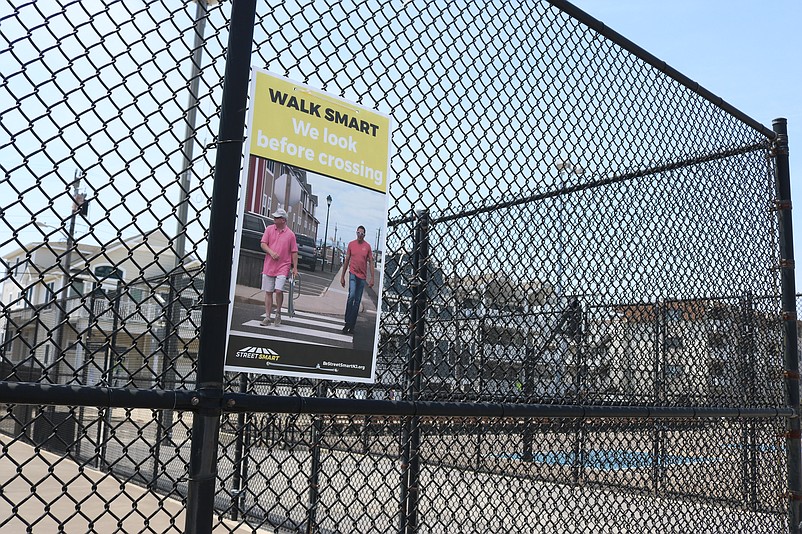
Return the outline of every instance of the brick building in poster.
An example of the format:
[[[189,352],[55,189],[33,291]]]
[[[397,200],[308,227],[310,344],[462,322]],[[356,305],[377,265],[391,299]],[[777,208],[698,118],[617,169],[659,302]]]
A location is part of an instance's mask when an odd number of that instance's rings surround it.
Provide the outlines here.
[[[308,183],[305,170],[267,159],[251,155],[249,160],[245,211],[269,217],[276,209],[283,208],[288,212],[288,224],[293,232],[309,236],[316,240],[319,223],[315,216],[318,200],[317,196],[312,193],[312,185]]]

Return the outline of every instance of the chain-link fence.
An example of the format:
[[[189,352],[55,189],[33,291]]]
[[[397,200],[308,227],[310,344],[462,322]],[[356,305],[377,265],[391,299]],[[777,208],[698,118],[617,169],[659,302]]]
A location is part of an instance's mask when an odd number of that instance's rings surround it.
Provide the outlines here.
[[[44,532],[653,532],[799,532],[800,475],[799,394],[787,145],[783,121],[768,130],[564,1],[494,2],[308,2],[143,3],[48,1],[1,6],[3,78],[0,88],[0,250],[3,256],[0,373],[0,444],[0,528]],[[395,120],[389,214],[379,268],[383,274],[377,379],[373,385],[222,373],[233,233],[250,65],[263,68],[386,113]],[[302,291],[322,291],[336,280],[338,241],[360,223],[330,203],[334,233],[325,269],[304,272]]]

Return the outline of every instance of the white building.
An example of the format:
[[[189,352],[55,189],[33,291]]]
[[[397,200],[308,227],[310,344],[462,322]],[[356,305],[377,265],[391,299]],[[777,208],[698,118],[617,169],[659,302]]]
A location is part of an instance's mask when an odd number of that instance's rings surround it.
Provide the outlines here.
[[[423,394],[428,398],[458,399],[465,398],[535,402],[562,402],[689,405],[687,404],[744,405],[767,402],[782,389],[778,383],[782,361],[781,332],[778,320],[760,309],[767,306],[744,297],[719,300],[704,299],[621,305],[589,306],[584,298],[560,297],[552,286],[540,282],[524,283],[490,277],[447,277],[440,271],[429,284],[429,304],[423,348]],[[391,257],[386,261],[388,286],[383,294],[382,343],[385,347],[378,364],[386,371],[382,376],[403,385],[409,353],[409,319],[411,266],[402,273],[405,258]]]
[[[782,358],[781,334],[778,321],[772,319],[747,298],[720,300],[705,299],[624,305],[595,310],[587,321],[586,342],[596,349],[588,354],[585,388],[594,396],[615,402],[640,403],[741,405],[765,401],[780,388],[767,386],[778,379]],[[757,389],[757,384],[763,384],[763,389]]]
[[[5,255],[3,259],[9,268],[2,279],[3,337],[3,375],[22,380],[38,380],[43,377],[54,383],[106,383],[110,385],[149,385],[163,367],[165,354],[171,352],[181,373],[189,373],[197,343],[193,324],[199,324],[199,317],[187,316],[198,297],[198,291],[171,292],[169,274],[174,268],[175,258],[169,238],[159,230],[103,248],[78,242],[69,255],[69,277],[64,267],[67,260],[66,242],[31,243]],[[173,310],[173,321],[180,335],[171,337],[165,319],[165,310]],[[173,278],[173,285],[187,286],[187,282]]]

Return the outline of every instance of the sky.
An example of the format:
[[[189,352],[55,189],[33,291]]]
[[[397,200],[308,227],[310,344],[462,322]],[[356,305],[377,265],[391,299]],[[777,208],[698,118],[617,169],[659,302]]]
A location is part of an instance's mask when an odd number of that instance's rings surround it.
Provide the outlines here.
[[[378,239],[383,236],[387,209],[387,200],[384,194],[314,173],[307,172],[307,180],[313,187],[313,192],[318,198],[318,204],[315,216],[320,222],[317,238],[321,243],[325,236],[330,247],[334,241],[335,234],[338,242],[345,244],[356,238],[356,230],[359,225],[364,226],[366,230],[365,239],[374,247]],[[329,195],[333,198],[329,209],[326,199]],[[326,232],[326,220],[328,210],[328,230]]]
[[[796,258],[802,257],[802,148],[802,119],[802,3],[798,0],[775,0],[770,2],[748,0],[573,0],[573,4],[754,119],[770,128],[773,120],[782,117],[788,120],[792,198],[794,209]],[[802,270],[797,262],[796,275],[797,292],[802,291]]]
[[[0,95],[0,167],[14,182],[0,180],[0,210],[7,201],[13,207],[2,215],[18,235],[0,230],[0,254],[18,243],[60,238],[71,203],[71,178],[78,168],[85,174],[81,186],[92,200],[90,221],[78,220],[76,240],[109,242],[157,227],[175,234],[183,160],[179,146],[184,137],[190,31],[194,4],[107,2],[65,2],[64,14],[55,0],[43,0],[15,9],[1,4],[2,41],[14,52],[3,56],[10,64]],[[427,1],[389,2],[378,13],[364,2],[359,13],[336,7],[313,27],[318,44],[300,61],[297,47],[317,41],[293,36],[308,27],[287,25],[254,53],[253,64],[394,115],[398,145],[393,171],[397,174],[391,216],[406,214],[413,203],[456,212],[503,198],[528,196],[549,187],[557,173],[552,161],[563,156],[548,150],[571,146],[557,127],[563,119],[560,109],[547,109],[531,123],[499,111],[521,105],[544,87],[537,82],[539,70],[521,76],[518,51],[505,48],[507,42],[528,43],[530,28],[514,22],[538,13],[519,13],[516,2],[469,3],[465,13],[442,1],[443,11],[427,9]],[[801,61],[795,54],[802,46],[798,24],[802,19],[802,1],[695,0],[575,0],[574,4],[764,125],[781,116],[789,120],[792,187],[796,207],[802,205],[802,158],[794,150],[802,136]],[[197,139],[204,147],[216,134],[225,23],[219,9],[212,11],[207,25]],[[205,258],[203,226],[192,222],[206,218],[215,150],[196,146],[191,189],[190,244]],[[325,225],[325,196],[332,195],[328,237],[332,240],[335,227],[352,239],[355,225],[364,223],[370,243],[375,242],[374,222],[356,221],[352,196],[314,186],[319,199],[318,218]],[[359,24],[340,24],[340,32],[328,31],[333,24],[360,18],[404,27],[384,49],[380,37],[363,47]],[[289,21],[299,6],[288,1],[259,24],[257,42],[264,42],[266,28]],[[429,101],[440,96],[446,104],[457,102],[442,95],[451,92],[474,106],[455,106],[453,114]],[[472,26],[472,35],[457,38],[436,30],[450,23]],[[496,162],[508,173],[495,177],[503,186],[493,188],[484,171]],[[495,80],[508,78],[523,86],[514,94]],[[378,51],[393,57],[393,61],[373,62],[369,55]],[[502,116],[485,130],[486,116],[498,112]],[[802,230],[796,229],[796,251],[802,250]],[[555,19],[543,16],[536,29],[541,30]],[[97,75],[83,82],[77,76],[96,71]],[[502,12],[492,20],[483,17],[497,8]],[[622,147],[632,132],[622,128]],[[85,43],[103,43],[83,53]],[[457,85],[445,73],[462,75]],[[67,35],[55,48],[55,35]],[[565,47],[551,63],[559,64]],[[119,35],[107,29],[120,26]],[[71,119],[79,109],[80,121]],[[420,57],[415,47],[427,50]]]

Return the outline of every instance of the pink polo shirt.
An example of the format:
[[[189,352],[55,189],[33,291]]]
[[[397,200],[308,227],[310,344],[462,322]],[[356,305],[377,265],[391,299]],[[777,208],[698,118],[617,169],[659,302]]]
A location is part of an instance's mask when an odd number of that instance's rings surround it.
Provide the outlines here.
[[[269,248],[276,252],[280,257],[275,261],[269,254],[265,254],[265,258],[262,273],[269,276],[288,276],[292,265],[292,253],[298,251],[295,234],[286,226],[281,232],[274,225],[267,227],[262,237],[261,242],[267,244]]]

